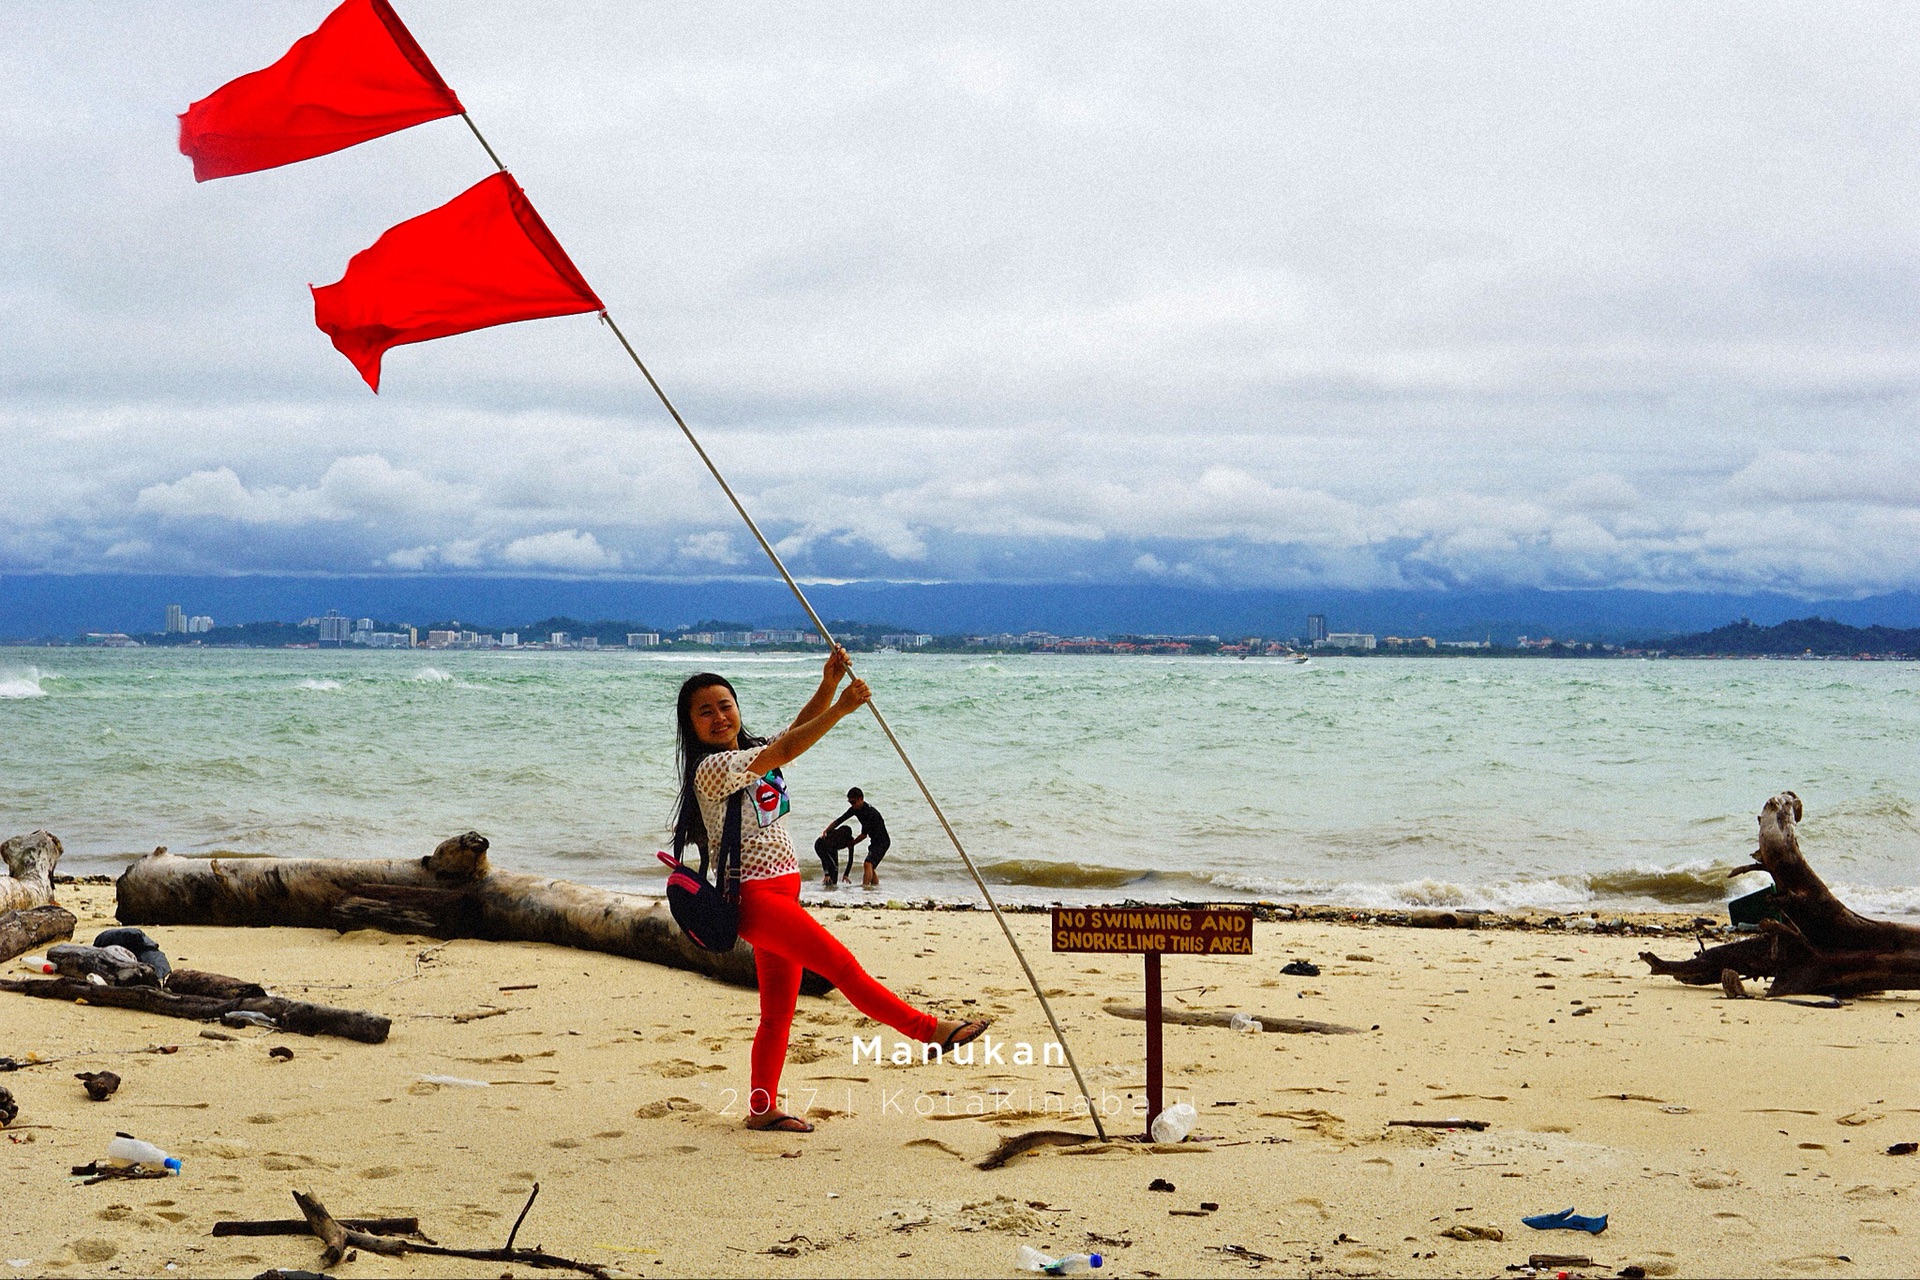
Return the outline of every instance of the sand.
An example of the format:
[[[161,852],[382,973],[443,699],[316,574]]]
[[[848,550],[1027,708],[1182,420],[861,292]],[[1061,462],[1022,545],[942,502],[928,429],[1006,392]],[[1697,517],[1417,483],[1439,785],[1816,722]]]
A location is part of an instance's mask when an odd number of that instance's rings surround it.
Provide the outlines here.
[[[1166,1038],[1169,1095],[1192,1101],[1208,1144],[1041,1149],[992,1172],[973,1167],[1004,1136],[1031,1128],[1091,1129],[1062,1112],[1074,1087],[1060,1067],[853,1064],[852,1036],[876,1033],[838,997],[803,1001],[786,1086],[819,1127],[811,1136],[745,1133],[738,1124],[756,997],[691,975],[564,948],[300,930],[152,929],[177,963],[262,980],[279,993],[389,1014],[394,1033],[380,1046],[247,1030],[215,1042],[192,1023],[0,994],[0,1054],[61,1060],[2,1075],[22,1111],[0,1142],[0,1274],[239,1276],[318,1264],[311,1238],[212,1238],[216,1219],[294,1216],[290,1189],[311,1188],[339,1215],[415,1215],[442,1244],[497,1246],[537,1179],[543,1190],[519,1240],[631,1275],[1012,1275],[1017,1245],[1107,1254],[1109,1275],[1497,1275],[1535,1253],[1590,1254],[1600,1275],[1637,1263],[1651,1275],[1910,1275],[1920,1227],[1920,1156],[1887,1156],[1888,1144],[1920,1138],[1920,1000],[1885,996],[1830,1010],[1724,996],[1646,977],[1637,950],[1686,954],[1691,942],[1557,932],[1409,929],[1297,920],[1258,926],[1255,957],[1166,961],[1170,1003],[1323,1019],[1365,1029],[1341,1038],[1169,1026]],[[985,913],[828,909],[824,916],[874,972],[935,1009],[992,1013],[996,1041],[1047,1043],[1046,1024]],[[1048,954],[1045,916],[1013,917],[1117,1132],[1139,1128],[1144,1028],[1101,1009],[1141,998],[1138,958]],[[183,1156],[180,1178],[80,1186],[68,1168],[96,1158],[122,1129]],[[501,1276],[502,1263],[360,1257],[340,1274]],[[1605,1235],[1529,1230],[1521,1216],[1571,1207],[1612,1218]],[[63,888],[84,940],[112,922],[110,887]],[[108,1068],[126,1081],[109,1102],[90,1103],[72,1073]],[[1390,1119],[1485,1119],[1485,1132],[1390,1129]],[[1281,976],[1294,957],[1319,962],[1319,978]],[[1453,1227],[1497,1229],[1503,1240],[1450,1238]],[[424,1083],[425,1075],[489,1081],[487,1088]]]

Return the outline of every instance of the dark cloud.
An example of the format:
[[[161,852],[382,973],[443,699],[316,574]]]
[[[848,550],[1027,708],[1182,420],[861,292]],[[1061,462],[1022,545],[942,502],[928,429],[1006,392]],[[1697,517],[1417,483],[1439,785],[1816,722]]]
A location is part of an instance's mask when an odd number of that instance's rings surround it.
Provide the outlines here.
[[[1188,580],[1232,584],[1641,586],[1844,594],[1920,583],[1914,287],[1920,276],[1910,225],[1920,93],[1910,73],[1910,15],[1901,5],[1548,8],[1405,6],[476,6],[401,0],[405,17],[801,572],[826,577]],[[386,226],[451,197],[487,171],[461,123],[446,120],[302,166],[196,186],[174,147],[173,114],[229,77],[270,61],[326,11],[309,2],[144,10],[105,4],[0,11],[0,132],[11,170],[0,225],[0,569],[517,571],[703,575],[747,566],[752,545],[601,327],[581,316],[395,350],[377,401],[312,327],[306,283],[328,281]]]

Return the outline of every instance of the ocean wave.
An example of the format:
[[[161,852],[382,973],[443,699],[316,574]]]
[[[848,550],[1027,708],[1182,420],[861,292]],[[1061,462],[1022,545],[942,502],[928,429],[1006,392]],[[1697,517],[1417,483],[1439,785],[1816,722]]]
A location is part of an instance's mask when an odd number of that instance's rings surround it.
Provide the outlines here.
[[[309,677],[300,681],[294,687],[300,689],[320,691],[336,690],[342,687],[338,680],[326,679],[318,679]]]
[[[1120,888],[1135,884],[1154,875],[1152,871],[1109,867],[1073,862],[1057,862],[1035,859],[1009,859],[979,865],[984,878],[998,883],[1047,888]]]
[[[1731,863],[1695,862],[1672,867],[1640,865],[1586,873],[1517,877],[1477,884],[1427,878],[1399,882],[1319,879],[1280,879],[1232,873],[1217,873],[1209,879],[1218,887],[1269,898],[1310,900],[1371,909],[1444,908],[1496,911],[1531,909],[1555,911],[1581,910],[1597,906],[1685,909],[1715,906],[1735,896],[1726,875]],[[1920,905],[1920,889],[1915,890],[1916,903]]]
[[[432,666],[428,666],[420,669],[407,678],[413,682],[428,683],[445,683],[452,682],[454,678],[450,673]]]
[[[0,700],[11,700],[44,697],[46,692],[42,685],[43,679],[56,678],[50,673],[42,673],[37,667],[29,666],[24,671],[10,668],[0,670]]]

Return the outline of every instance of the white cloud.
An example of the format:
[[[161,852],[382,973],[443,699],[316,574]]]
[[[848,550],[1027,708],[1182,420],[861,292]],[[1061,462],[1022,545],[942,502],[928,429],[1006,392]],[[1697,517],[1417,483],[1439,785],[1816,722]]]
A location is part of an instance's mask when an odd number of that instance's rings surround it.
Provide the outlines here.
[[[1901,9],[1820,10],[1759,0],[1743,9],[1474,6],[1444,11],[1197,5],[1105,15],[1059,7],[660,10],[581,2],[555,23],[533,7],[423,9],[408,18],[527,180],[545,214],[799,574],[817,577],[1115,579],[1158,574],[1249,585],[1546,584],[1842,591],[1920,585],[1909,529],[1920,508],[1920,277],[1909,210],[1920,154],[1901,145],[1920,106]],[[55,9],[6,25],[0,107],[12,176],[0,270],[0,571],[85,569],[713,573],[752,565],[759,554],[606,332],[586,316],[511,326],[395,351],[376,399],[313,329],[304,281],[329,279],[382,228],[469,184],[487,166],[456,121],[232,183],[192,184],[169,136],[174,111],[285,48],[308,18],[262,5],[230,12]]]
[[[558,570],[567,572],[590,573],[618,568],[620,564],[620,556],[601,547],[593,533],[569,529],[515,539],[501,553],[501,560],[516,567]]]
[[[734,547],[732,536],[724,531],[710,531],[684,536],[675,544],[682,559],[730,568],[744,563],[744,559]]]

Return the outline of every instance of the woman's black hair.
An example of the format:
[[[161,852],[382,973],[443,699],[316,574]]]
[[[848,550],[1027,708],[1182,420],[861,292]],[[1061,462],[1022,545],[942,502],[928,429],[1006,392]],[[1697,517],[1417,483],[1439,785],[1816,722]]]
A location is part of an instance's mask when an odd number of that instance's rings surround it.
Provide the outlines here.
[[[702,741],[694,730],[690,709],[693,696],[704,689],[720,685],[739,700],[730,682],[718,674],[707,672],[693,675],[683,682],[678,694],[676,714],[677,757],[682,779],[673,829],[673,852],[677,859],[689,844],[698,848],[701,855],[701,870],[704,875],[712,850],[694,785],[695,771],[702,760],[718,751],[730,749],[710,746]],[[746,749],[765,745],[765,740],[748,733],[743,723],[735,749]]]

